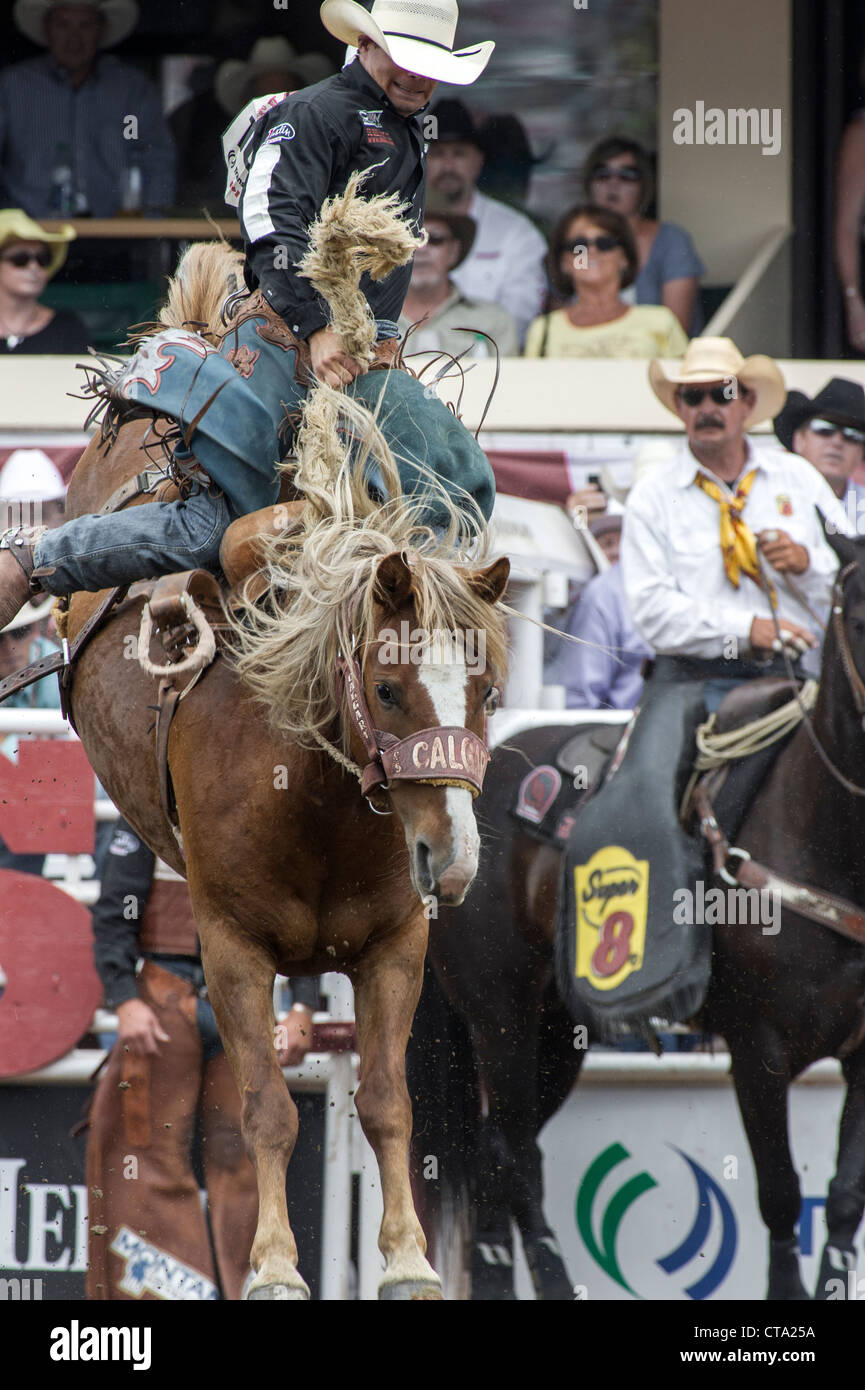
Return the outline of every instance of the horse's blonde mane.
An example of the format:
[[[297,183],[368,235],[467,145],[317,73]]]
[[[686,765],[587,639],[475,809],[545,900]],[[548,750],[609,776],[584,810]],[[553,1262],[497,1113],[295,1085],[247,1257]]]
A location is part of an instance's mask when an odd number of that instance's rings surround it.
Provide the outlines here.
[[[468,577],[484,558],[486,542],[481,514],[467,493],[457,506],[434,473],[424,469],[424,497],[403,497],[396,464],[371,412],[349,397],[320,385],[307,402],[297,442],[298,462],[292,466],[294,484],[307,500],[300,526],[266,543],[271,600],[266,608],[245,600],[233,619],[236,665],[242,679],[267,709],[274,733],[314,747],[317,735],[330,735],[343,706],[337,674],[337,655],[357,649],[362,658],[382,617],[374,596],[378,562],[395,551],[409,556],[416,627],[425,632],[486,632],[486,658],[495,679],[503,677],[508,662],[504,614],[473,590]],[[371,499],[363,480],[365,465],[376,463],[391,501],[382,505]],[[434,533],[420,517],[432,494],[448,525]],[[343,748],[348,751],[348,720],[342,720]]]
[[[226,241],[212,241],[193,244],[185,251],[169,284],[166,302],[160,311],[157,328],[189,327],[215,345],[221,340],[227,330],[221,320],[221,310],[227,296],[244,288],[243,267],[244,255]]]

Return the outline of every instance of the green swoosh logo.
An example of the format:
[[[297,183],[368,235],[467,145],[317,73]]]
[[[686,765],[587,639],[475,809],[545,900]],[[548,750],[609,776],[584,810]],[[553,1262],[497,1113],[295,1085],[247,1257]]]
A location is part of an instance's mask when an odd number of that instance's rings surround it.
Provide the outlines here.
[[[616,1282],[635,1297],[640,1297],[623,1276],[616,1255],[615,1246],[619,1227],[628,1208],[643,1194],[659,1184],[647,1173],[643,1172],[628,1180],[610,1200],[602,1218],[600,1246],[595,1238],[592,1223],[593,1206],[601,1184],[614,1167],[631,1156],[628,1150],[617,1142],[607,1147],[589,1167],[580,1186],[576,1201],[576,1223],[583,1241],[596,1263]]]

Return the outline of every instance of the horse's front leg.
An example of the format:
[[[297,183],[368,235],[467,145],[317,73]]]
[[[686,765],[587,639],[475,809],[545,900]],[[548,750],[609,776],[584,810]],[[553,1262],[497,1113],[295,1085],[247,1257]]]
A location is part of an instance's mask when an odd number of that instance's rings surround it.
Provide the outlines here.
[[[383,1218],[378,1243],[387,1264],[378,1288],[380,1300],[441,1300],[441,1281],[425,1257],[426,1240],[414,1207],[409,1178],[409,1148],[412,1118],[405,1073],[405,1055],[410,1029],[421,991],[428,924],[421,914],[399,931],[367,947],[350,973],[355,992],[355,1009],[361,1064],[361,1078],[356,1097],[357,1115],[378,1162],[383,1198]]]
[[[297,1246],[288,1219],[285,1185],[287,1168],[298,1133],[298,1113],[285,1084],[274,1047],[273,987],[276,969],[271,955],[240,932],[220,925],[200,923],[203,960],[209,994],[225,1049],[242,1100],[242,1135],[256,1172],[259,1201],[258,1224],[250,1256],[254,1276],[247,1296],[252,1299],[308,1299],[309,1289],[297,1270]]]

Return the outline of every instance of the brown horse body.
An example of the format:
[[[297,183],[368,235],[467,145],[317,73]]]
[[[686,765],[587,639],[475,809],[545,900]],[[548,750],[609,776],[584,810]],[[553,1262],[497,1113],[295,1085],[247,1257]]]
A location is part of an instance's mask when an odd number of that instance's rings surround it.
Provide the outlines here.
[[[405,1048],[421,985],[428,926],[421,893],[460,902],[477,868],[477,842],[469,789],[412,783],[392,788],[390,818],[374,814],[352,776],[330,756],[272,733],[263,706],[242,683],[229,660],[220,656],[176,710],[167,753],[180,821],[178,836],[160,805],[153,733],[156,683],[132,658],[143,600],[126,601],[84,650],[74,672],[72,715],[96,774],[123,815],[161,857],[188,878],[212,1005],[243,1102],[243,1131],[259,1179],[260,1221],[251,1256],[253,1297],[304,1298],[309,1294],[297,1268],[297,1252],[285,1205],[285,1172],[297,1134],[297,1111],[287,1091],[274,1048],[272,998],[274,975],[344,971],[352,981],[363,1079],[355,1098],[359,1117],[379,1163],[384,1206],[380,1245],[386,1261],[380,1293],[386,1298],[440,1298],[440,1283],[425,1257],[425,1240],[413,1207],[407,1167],[411,1117],[404,1071]],[[459,723],[481,736],[493,673],[462,674],[462,710],[436,708],[435,689],[417,665],[382,666],[372,632],[362,660],[365,693],[377,726],[402,738],[418,729]],[[130,424],[106,454],[94,441],[81,459],[68,494],[71,515],[91,512],[145,463],[140,447],[144,426]],[[415,626],[418,613],[410,569],[397,554],[378,562],[375,601],[379,624]],[[485,571],[463,569],[461,581],[485,611],[503,649],[502,618],[493,609],[506,581],[506,561]],[[70,604],[69,638],[78,631],[100,597],[79,592]],[[386,678],[398,693],[396,706],[376,703]],[[459,686],[459,671],[439,675],[453,695]],[[352,733],[351,756],[365,763],[363,746]]]

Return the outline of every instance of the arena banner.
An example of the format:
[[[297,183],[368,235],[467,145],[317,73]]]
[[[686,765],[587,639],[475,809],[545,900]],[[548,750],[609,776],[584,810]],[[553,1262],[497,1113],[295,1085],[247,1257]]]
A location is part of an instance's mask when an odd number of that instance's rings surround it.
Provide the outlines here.
[[[586,1074],[541,1134],[547,1217],[559,1242],[578,1299],[590,1301],[763,1301],[766,1293],[768,1236],[759,1213],[753,1166],[724,1057],[669,1053],[664,1058],[596,1051],[587,1059]],[[837,1063],[823,1062],[789,1091],[793,1157],[801,1177],[803,1201],[799,1225],[803,1281],[813,1293],[826,1234],[824,1211],[844,1091]],[[534,1295],[520,1250],[516,1268],[518,1297],[531,1301]],[[865,1299],[865,1262],[860,1231],[856,1298]]]
[[[9,1302],[65,1301],[84,1302],[88,1252],[88,1195],[85,1176],[86,1131],[80,1127],[89,1105],[92,1087],[90,1082],[74,1085],[0,1084],[0,1305]],[[300,1116],[300,1132],[286,1183],[289,1210],[305,1277],[315,1299],[320,1286],[322,1219],[322,1154],[324,1150],[324,1095],[304,1094],[295,1097]],[[83,1052],[82,1072],[95,1071],[102,1053],[95,1049],[91,1069]],[[193,1151],[193,1165],[201,1183],[200,1154]]]

